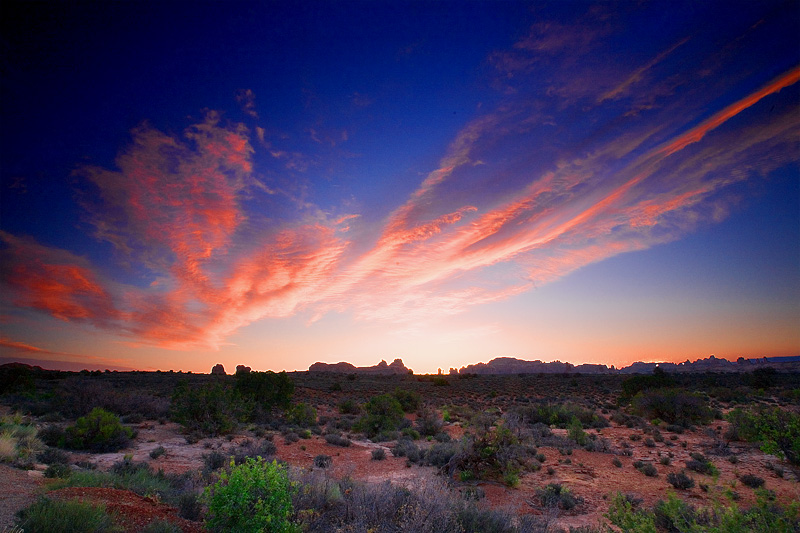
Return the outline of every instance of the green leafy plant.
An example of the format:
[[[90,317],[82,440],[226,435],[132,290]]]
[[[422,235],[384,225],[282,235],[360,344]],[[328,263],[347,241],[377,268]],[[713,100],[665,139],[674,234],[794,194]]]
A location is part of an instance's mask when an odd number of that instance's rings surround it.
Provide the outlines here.
[[[586,444],[587,439],[587,435],[579,419],[575,416],[573,416],[569,426],[567,435],[570,439],[574,440],[577,444],[582,446]]]
[[[731,423],[732,429],[730,436],[752,442],[758,442],[762,451],[784,457],[792,464],[800,464],[800,415],[777,407],[762,407],[758,409],[746,411],[737,407],[726,416]]]
[[[173,420],[181,424],[191,431],[211,436],[226,434],[234,429],[238,420],[246,417],[245,407],[238,393],[217,383],[209,384],[198,387],[191,387],[185,381],[178,384],[173,392],[171,412]],[[252,374],[240,374],[237,376],[248,376]]]
[[[223,471],[215,484],[205,489],[204,498],[208,507],[207,526],[211,531],[235,531],[243,533],[265,531],[279,533],[286,533],[300,531],[298,527],[290,521],[293,509],[292,504],[292,495],[296,487],[289,479],[286,467],[279,464],[275,461],[267,462],[260,458],[248,458],[245,462],[237,466],[231,462],[230,472]]]
[[[404,418],[404,413],[401,404],[394,396],[387,394],[374,396],[366,403],[364,407],[366,414],[361,417],[355,426],[355,429],[364,433],[369,437],[373,437],[383,432],[394,431],[399,429],[400,425]]]
[[[92,410],[87,416],[78,418],[75,425],[68,427],[65,434],[65,446],[73,449],[90,450],[96,452],[106,452],[115,451],[125,447],[133,436],[133,430],[122,425],[119,418],[115,414],[98,407]]]
[[[300,402],[292,406],[286,410],[286,418],[289,423],[304,427],[308,427],[316,424],[317,418],[317,412],[313,407],[303,402]]]

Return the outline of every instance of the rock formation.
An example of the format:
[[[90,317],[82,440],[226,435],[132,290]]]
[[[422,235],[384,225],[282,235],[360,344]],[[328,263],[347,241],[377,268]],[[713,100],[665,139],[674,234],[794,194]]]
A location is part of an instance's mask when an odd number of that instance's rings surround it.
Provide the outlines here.
[[[333,364],[318,362],[314,363],[309,367],[309,371],[314,372],[360,373],[369,374],[407,374],[412,372],[403,363],[401,359],[395,359],[391,364],[387,364],[385,360],[374,366],[364,367],[358,367],[346,362],[341,362]]]
[[[215,364],[211,371],[212,376],[213,375],[225,375],[226,373],[223,365],[221,364]]]

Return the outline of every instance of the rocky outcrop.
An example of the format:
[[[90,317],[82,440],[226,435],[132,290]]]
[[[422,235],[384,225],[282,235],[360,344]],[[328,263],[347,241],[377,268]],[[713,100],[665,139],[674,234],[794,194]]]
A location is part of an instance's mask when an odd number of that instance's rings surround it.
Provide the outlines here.
[[[522,360],[508,357],[500,357],[492,360],[487,363],[479,363],[463,367],[459,370],[459,374],[512,374],[521,373],[525,374],[540,373],[563,373],[573,371],[573,365],[569,363],[563,363],[559,361],[545,363],[539,360],[531,361]]]
[[[251,371],[251,367],[243,365],[237,365],[235,374],[243,374],[250,373]]]
[[[408,374],[413,372],[403,364],[402,359],[395,359],[391,364],[387,364],[385,360],[374,366],[364,367],[358,367],[346,362],[341,362],[333,364],[318,362],[313,364],[309,367],[309,371],[314,372],[358,373],[369,374]]]
[[[693,362],[688,360],[682,363],[660,362],[636,362],[627,367],[618,369],[600,364],[584,364],[575,366],[557,361],[546,363],[539,360],[530,361],[507,357],[496,358],[486,363],[479,363],[463,367],[457,371],[450,369],[450,374],[518,374],[555,373],[605,374],[645,374],[652,373],[656,367],[668,372],[749,372],[761,368],[772,368],[780,372],[800,372],[800,357],[784,357],[749,359],[740,358],[734,362],[712,356],[705,359],[699,359]]]
[[[215,364],[211,371],[212,376],[213,375],[226,375],[226,373],[223,365],[221,364]]]

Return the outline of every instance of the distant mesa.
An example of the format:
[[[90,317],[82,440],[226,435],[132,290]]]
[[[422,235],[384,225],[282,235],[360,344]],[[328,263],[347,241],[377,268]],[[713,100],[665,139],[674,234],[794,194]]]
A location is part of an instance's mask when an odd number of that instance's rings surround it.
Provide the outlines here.
[[[780,357],[749,359],[740,358],[735,362],[717,358],[713,355],[708,358],[680,363],[636,362],[627,367],[619,369],[600,364],[584,364],[576,366],[558,361],[546,363],[539,360],[530,361],[507,357],[496,358],[486,363],[479,363],[463,367],[459,370],[450,368],[450,374],[504,374],[561,373],[590,374],[639,374],[652,373],[656,367],[668,372],[749,372],[759,368],[773,368],[778,371],[787,372],[800,372],[800,357]]]
[[[235,374],[246,374],[251,372],[251,367],[243,365],[237,365]]]
[[[391,364],[387,364],[385,360],[381,360],[381,362],[374,366],[362,367],[358,367],[346,362],[341,362],[333,364],[317,362],[308,367],[310,372],[326,372],[345,373],[382,374],[392,375],[395,374],[408,374],[413,372],[404,365],[400,358],[394,360]]]
[[[531,361],[507,357],[500,357],[492,360],[487,363],[479,363],[463,367],[456,373],[463,374],[510,374],[521,373],[525,374],[544,373],[562,373],[605,374],[616,373],[612,368],[598,364],[586,364],[575,366],[570,363],[557,361],[546,363],[539,360]],[[449,373],[454,374],[455,369],[451,369]]]
[[[226,373],[223,365],[221,364],[215,364],[211,371],[212,376],[213,375],[226,375]]]

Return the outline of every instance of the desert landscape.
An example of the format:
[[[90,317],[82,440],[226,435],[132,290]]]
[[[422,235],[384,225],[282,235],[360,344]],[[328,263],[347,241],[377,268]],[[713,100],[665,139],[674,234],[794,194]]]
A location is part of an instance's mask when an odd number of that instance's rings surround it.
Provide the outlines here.
[[[230,376],[218,365],[210,375],[178,372],[59,372],[18,364],[3,365],[0,485],[0,527],[2,531],[56,531],[54,509],[64,521],[92,512],[98,526],[84,525],[86,531],[522,531],[798,531],[800,382],[789,361],[750,367],[740,361],[739,372],[653,372],[640,374],[559,372],[488,374],[455,371],[450,375],[413,375],[399,360],[370,367],[312,366],[312,371],[287,373],[255,372],[242,365]],[[285,496],[284,505],[253,506],[271,494]],[[255,516],[270,518],[259,526]]]

